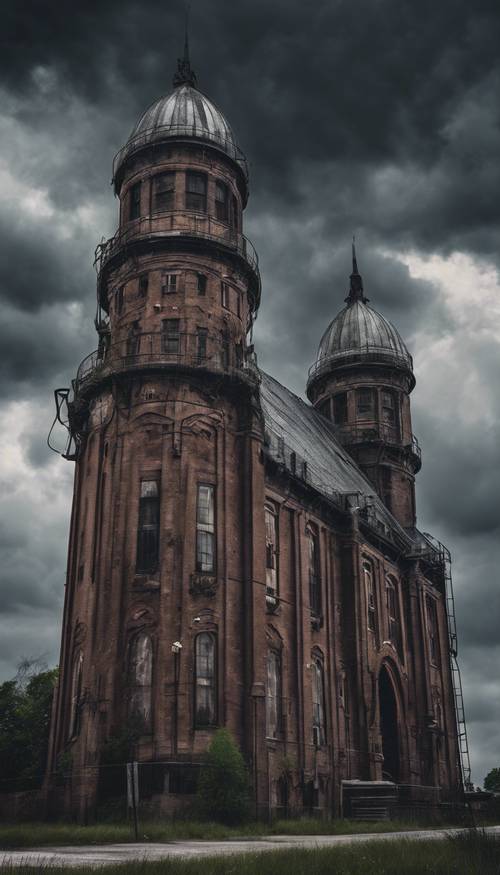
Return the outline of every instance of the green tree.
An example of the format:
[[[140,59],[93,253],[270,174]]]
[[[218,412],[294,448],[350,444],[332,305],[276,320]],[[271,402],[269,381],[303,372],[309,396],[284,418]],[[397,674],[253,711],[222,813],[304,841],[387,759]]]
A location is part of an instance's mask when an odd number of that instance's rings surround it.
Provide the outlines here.
[[[484,788],[489,791],[494,792],[500,793],[500,768],[493,768],[484,779]]]
[[[0,773],[2,777],[1,789],[5,792],[39,787],[42,783],[46,766],[47,751],[53,693],[57,678],[57,669],[41,670],[38,663],[23,663],[15,679],[0,684]]]
[[[249,812],[250,790],[248,773],[242,754],[228,729],[219,729],[215,734],[209,747],[200,774],[197,791],[198,807],[202,816],[227,824],[239,823],[247,817]]]

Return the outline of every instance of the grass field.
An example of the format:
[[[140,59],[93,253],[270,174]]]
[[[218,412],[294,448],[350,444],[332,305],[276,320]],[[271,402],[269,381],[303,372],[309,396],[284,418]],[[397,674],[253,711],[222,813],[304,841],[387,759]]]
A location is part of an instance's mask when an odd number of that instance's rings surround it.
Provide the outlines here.
[[[106,866],[103,871],[106,875],[196,875],[305,875],[405,875],[497,875],[500,871],[500,840],[479,831],[439,841],[412,841],[408,839],[377,843],[371,842],[351,847],[305,850],[298,849],[256,854],[239,855],[235,857],[217,857],[183,861],[175,860],[149,863],[145,862]],[[41,871],[49,873],[68,872],[78,875],[97,871],[89,867],[65,868],[32,866],[17,868],[3,867],[2,872],[14,875],[34,875]]]
[[[139,821],[139,841],[165,842],[184,839],[221,840],[242,837],[259,837],[265,835],[334,835],[364,833],[379,833],[430,827],[401,821],[382,821],[375,823],[363,823],[346,820],[290,819],[268,824],[253,822],[236,827],[226,827],[222,824],[189,820]],[[86,826],[67,823],[18,823],[14,824],[0,824],[0,848],[38,847],[48,845],[73,845],[119,843],[134,841],[133,829],[129,823],[102,823]]]

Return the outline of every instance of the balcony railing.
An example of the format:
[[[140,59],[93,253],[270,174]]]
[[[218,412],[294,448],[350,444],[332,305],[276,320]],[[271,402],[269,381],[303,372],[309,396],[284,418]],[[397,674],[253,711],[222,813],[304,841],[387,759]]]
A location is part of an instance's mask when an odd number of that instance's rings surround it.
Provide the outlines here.
[[[252,357],[245,357],[242,347],[230,340],[224,341],[219,335],[198,333],[194,334],[183,333],[171,334],[165,332],[133,333],[123,340],[92,352],[80,364],[73,385],[75,399],[96,383],[112,374],[128,371],[163,368],[182,369],[201,369],[231,375],[238,375],[254,382],[258,379],[257,370]]]
[[[162,142],[169,139],[195,138],[209,143],[233,159],[240,167],[247,182],[248,182],[248,167],[246,158],[242,151],[234,142],[231,137],[224,136],[217,132],[209,130],[199,125],[187,124],[157,126],[142,132],[131,138],[128,141],[116,155],[113,162],[113,182],[124,161],[131,156],[150,144]]]
[[[308,377],[308,385],[317,378],[328,372],[333,367],[337,365],[348,364],[354,361],[358,361],[359,357],[369,357],[371,361],[383,363],[388,363],[395,364],[408,370],[413,371],[413,361],[412,356],[408,353],[400,353],[386,348],[368,344],[364,344],[352,349],[340,350],[319,359],[309,368]]]
[[[202,213],[180,210],[173,210],[163,213],[141,217],[122,230],[118,230],[113,237],[98,245],[95,252],[94,266],[99,275],[110,260],[117,254],[122,247],[131,242],[153,239],[179,237],[184,236],[205,239],[221,244],[243,258],[257,275],[260,286],[260,277],[256,250],[249,239],[215,218]]]
[[[344,445],[350,445],[374,442],[392,445],[401,445],[402,442],[399,429],[395,426],[387,423],[382,423],[374,421],[370,422],[339,426],[336,432],[336,436],[340,443]],[[413,454],[421,466],[421,450],[417,439],[413,434],[410,442],[403,444],[404,448]]]

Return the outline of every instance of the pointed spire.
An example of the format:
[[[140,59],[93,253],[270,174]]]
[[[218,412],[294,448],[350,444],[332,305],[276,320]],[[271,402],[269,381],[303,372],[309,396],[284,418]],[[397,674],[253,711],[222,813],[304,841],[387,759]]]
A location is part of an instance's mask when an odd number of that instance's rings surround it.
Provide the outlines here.
[[[355,237],[353,234],[352,245],[352,272],[350,276],[350,288],[349,293],[345,301],[350,305],[358,301],[366,302],[369,300],[364,295],[362,278],[358,270],[355,245]]]
[[[174,88],[178,87],[185,84],[195,88],[197,83],[196,75],[192,69],[190,64],[189,49],[189,15],[190,7],[187,3],[185,17],[185,30],[184,51],[183,58],[178,58],[177,63],[177,70],[173,78],[173,84]]]

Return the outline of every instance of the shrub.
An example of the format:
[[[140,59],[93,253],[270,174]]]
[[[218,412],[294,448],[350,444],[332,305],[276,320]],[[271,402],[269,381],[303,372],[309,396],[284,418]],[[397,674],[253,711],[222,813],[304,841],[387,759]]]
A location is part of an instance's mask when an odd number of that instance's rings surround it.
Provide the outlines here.
[[[200,774],[197,790],[198,808],[201,816],[226,824],[240,823],[249,815],[249,777],[243,757],[230,732],[226,729],[219,729],[215,734],[207,752]]]

